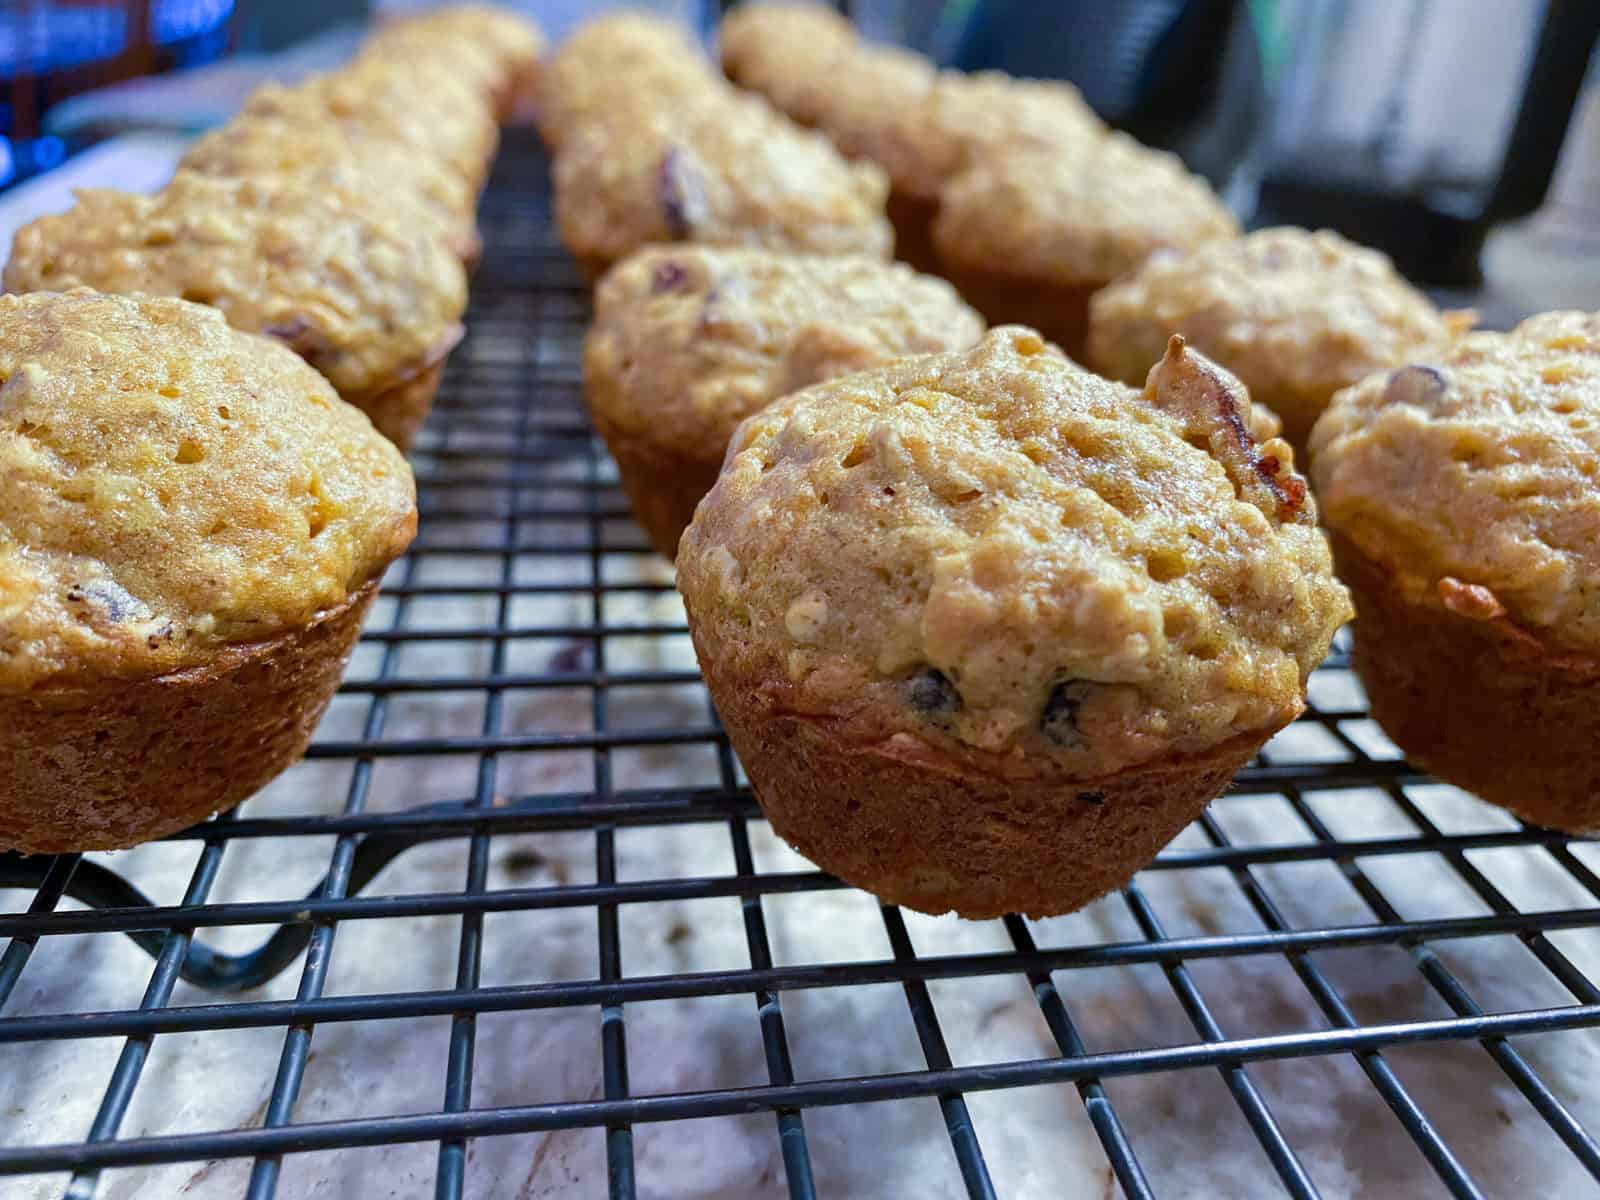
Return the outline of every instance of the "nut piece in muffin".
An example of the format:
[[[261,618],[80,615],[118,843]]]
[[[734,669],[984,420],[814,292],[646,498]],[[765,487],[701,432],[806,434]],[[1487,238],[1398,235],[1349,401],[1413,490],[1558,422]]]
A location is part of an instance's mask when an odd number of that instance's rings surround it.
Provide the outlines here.
[[[277,338],[322,372],[346,400],[363,409],[383,433],[405,449],[427,413],[446,357],[461,336],[460,317],[467,301],[463,268],[436,238],[369,218],[332,197],[303,187],[250,180],[225,180],[181,171],[163,191],[149,196],[99,190],[82,190],[72,211],[39,219],[17,232],[3,281],[10,292],[55,291],[84,285],[108,293],[175,296],[218,307],[236,328]]]
[[[563,241],[591,278],[644,244],[681,241],[752,246],[800,253],[890,255],[893,234],[883,210],[888,186],[881,170],[871,164],[846,162],[822,135],[798,127],[756,98],[739,96],[729,89],[713,98],[666,114],[637,111],[584,129],[558,154],[553,172],[555,213]]]
[[[1082,357],[1090,296],[1111,281],[1137,267],[1157,249],[1188,249],[1239,234],[1238,224],[1206,182],[1188,172],[1174,155],[1146,148],[1122,134],[1109,134],[1077,145],[1000,150],[980,157],[944,188],[932,236],[947,277],[992,321],[1015,320],[1034,325],[1076,357]]]
[[[1423,359],[1446,346],[1470,320],[1470,314],[1443,313],[1399,276],[1386,255],[1350,242],[1332,232],[1273,227],[1234,240],[1210,242],[1185,254],[1155,254],[1140,269],[1098,292],[1090,302],[1088,364],[1110,377],[1137,384],[1161,355],[1170,335],[1177,333],[1239,377],[1256,401],[1267,403],[1285,420],[1288,439],[1302,449],[1316,420],[1334,393],[1383,368]]]
[[[614,267],[596,289],[595,319],[585,343],[585,388],[590,411],[616,462],[633,511],[658,551],[671,559],[698,502],[715,481],[730,437],[740,421],[781,395],[823,380],[909,355],[967,348],[983,333],[983,322],[943,280],[917,274],[906,266],[862,257],[789,256],[765,251],[676,245],[648,247]]]
[[[1067,912],[1124,883],[1212,799],[1271,734],[1303,711],[1305,681],[1350,609],[1286,442],[1255,443],[1248,433],[1250,399],[1236,380],[1176,340],[1141,393],[1078,368],[1029,329],[994,329],[971,351],[913,358],[795,392],[747,420],[735,434],[723,472],[682,539],[676,565],[697,653],[722,718],[774,829],[826,869],[897,904],[973,917]]]
[[[174,831],[245,799],[299,757],[336,686],[384,570],[411,540],[417,524],[412,473],[394,447],[297,357],[278,344],[232,330],[216,310],[172,299],[108,296],[83,291],[0,296],[0,626],[0,847],[34,853],[125,847]]]
[[[724,86],[685,25],[640,13],[623,11],[596,18],[581,25],[545,65],[538,86],[538,129],[548,148],[558,152],[581,130],[626,114],[670,112],[682,101],[697,99]]]
[[[1376,719],[1411,758],[1440,777],[1541,825],[1581,833],[1600,827],[1600,588],[1600,315],[1558,311],[1531,318],[1509,333],[1470,333],[1435,358],[1371,376],[1337,395],[1310,435],[1313,472],[1342,575],[1357,596],[1354,661]]]

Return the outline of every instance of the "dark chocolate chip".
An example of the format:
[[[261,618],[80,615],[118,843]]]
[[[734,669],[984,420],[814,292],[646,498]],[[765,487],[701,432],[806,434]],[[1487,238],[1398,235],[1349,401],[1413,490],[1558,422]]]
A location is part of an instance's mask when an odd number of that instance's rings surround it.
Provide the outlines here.
[[[1077,727],[1077,712],[1096,685],[1083,681],[1070,680],[1055,684],[1044,706],[1040,724],[1041,731],[1054,742],[1066,749],[1081,749],[1087,741]]]
[[[688,281],[688,272],[676,262],[667,261],[657,265],[652,275],[651,292],[657,294],[679,290]]]
[[[297,315],[267,326],[261,331],[264,335],[280,341],[299,352],[313,330],[311,322],[304,315]]]
[[[1105,794],[1100,791],[1084,791],[1077,793],[1078,802],[1097,806],[1102,805],[1105,801]]]
[[[1427,365],[1411,365],[1396,370],[1390,374],[1385,393],[1385,402],[1418,405],[1434,402],[1448,389],[1447,379],[1440,370]]]
[[[656,185],[657,195],[671,237],[678,239],[689,239],[697,225],[703,223],[706,215],[707,202],[702,175],[679,147],[671,147],[664,154],[658,167]]]
[[[950,715],[960,710],[962,702],[959,692],[946,676],[936,668],[929,668],[910,680],[909,687],[909,702],[913,709],[929,715]]]

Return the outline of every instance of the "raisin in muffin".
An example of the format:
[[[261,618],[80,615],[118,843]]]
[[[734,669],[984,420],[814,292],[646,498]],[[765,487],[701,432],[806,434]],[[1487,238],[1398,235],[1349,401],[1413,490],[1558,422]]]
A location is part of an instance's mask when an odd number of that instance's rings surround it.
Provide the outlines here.
[[[1337,395],[1310,437],[1313,471],[1341,571],[1358,600],[1354,660],[1377,720],[1410,757],[1435,774],[1539,824],[1579,833],[1600,827],[1600,587],[1600,315],[1566,312],[1533,317],[1509,333],[1471,333],[1434,358],[1370,377]]]
[[[1236,380],[1176,340],[1142,393],[1081,370],[1028,329],[994,329],[971,351],[914,358],[805,389],[773,404],[739,427],[719,481],[700,506],[678,549],[678,576],[703,674],[773,828],[824,867],[896,904],[972,917],[1067,912],[1122,884],[1205,806],[1269,736],[1303,710],[1305,680],[1350,612],[1307,492],[1281,440],[1258,446],[1247,432],[1248,395]]]
[[[165,190],[150,196],[98,190],[82,190],[72,211],[38,219],[18,232],[3,277],[8,290],[20,293],[85,286],[112,293],[178,296],[217,307],[237,329],[266,334],[287,344],[326,376],[345,399],[363,409],[384,434],[406,449],[429,409],[445,359],[460,337],[467,285],[460,265],[437,239],[376,221],[310,189],[250,180],[225,180],[181,171]]]
[[[969,347],[983,332],[983,322],[944,281],[916,273],[904,265],[857,257],[791,256],[764,251],[686,246],[650,246],[614,267],[596,290],[595,320],[585,343],[585,388],[591,414],[615,459],[633,511],[658,551],[671,558],[699,500],[715,481],[731,435],[741,420],[778,397],[810,384],[908,355]]]
[[[425,149],[388,136],[364,131],[357,124],[329,119],[311,94],[263,87],[246,106],[247,114],[199,138],[182,157],[179,169],[225,179],[252,179],[289,184],[321,192],[350,207],[437,235],[464,264],[475,264],[482,249],[475,221],[476,196],[473,186],[441,164]]]
[[[680,103],[700,99],[724,86],[685,26],[641,13],[619,12],[596,18],[579,27],[546,64],[539,81],[537,125],[547,147],[559,152],[578,132],[617,117],[640,112],[671,113]]]
[[[1098,371],[1130,383],[1140,382],[1174,332],[1222,364],[1248,385],[1253,399],[1270,405],[1286,421],[1287,437],[1300,449],[1333,394],[1375,372],[1442,350],[1470,319],[1470,315],[1443,313],[1399,276],[1386,255],[1350,242],[1332,232],[1273,227],[1236,240],[1211,242],[1184,254],[1156,254],[1138,270],[1094,295],[1090,305],[1088,360]]]
[[[411,540],[416,522],[412,474],[395,448],[295,355],[266,339],[235,332],[215,309],[173,300],[77,292],[0,296],[0,617],[0,847],[35,853],[126,847],[171,832],[242,801],[299,757],[336,686],[383,571]]]
[[[1036,326],[1076,357],[1082,358],[1090,295],[1161,249],[1187,249],[1239,234],[1237,223],[1205,181],[1188,173],[1176,156],[1146,148],[1122,134],[1110,134],[1072,146],[1008,149],[983,155],[943,189],[932,236],[946,275],[991,321],[1020,320]]]
[[[583,129],[557,156],[553,172],[556,221],[565,244],[591,279],[634,250],[649,243],[683,241],[752,246],[795,252],[889,256],[893,234],[883,210],[888,186],[881,170],[870,164],[845,162],[823,136],[794,125],[757,99],[737,96],[729,90],[715,98],[668,113],[636,112]]]

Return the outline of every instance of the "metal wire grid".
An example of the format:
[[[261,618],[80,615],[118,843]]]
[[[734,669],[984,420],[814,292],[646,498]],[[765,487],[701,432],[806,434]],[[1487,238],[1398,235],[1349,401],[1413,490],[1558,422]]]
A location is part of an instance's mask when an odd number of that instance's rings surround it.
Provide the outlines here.
[[[354,1147],[437,1143],[436,1196],[470,1196],[470,1139],[561,1129],[603,1130],[610,1196],[638,1194],[633,1129],[643,1123],[761,1112],[774,1118],[789,1195],[819,1194],[806,1114],[820,1107],[936,1097],[965,1193],[998,1194],[966,1094],[1047,1084],[1074,1087],[1117,1183],[1132,1198],[1156,1195],[1108,1080],[1202,1068],[1216,1070],[1285,1193],[1316,1197],[1320,1189],[1251,1067],[1277,1059],[1352,1058],[1451,1196],[1485,1193],[1394,1067],[1393,1052],[1416,1043],[1476,1042],[1593,1180],[1600,1181],[1600,1144],[1513,1038],[1600,1026],[1600,989],[1549,935],[1600,927],[1600,883],[1574,839],[1508,822],[1470,833],[1446,831],[1415,793],[1423,778],[1374,742],[1359,704],[1315,703],[1301,723],[1323,749],[1286,758],[1270,752],[1241,773],[1234,790],[1118,897],[1139,938],[1039,945],[1037,924],[1007,917],[1004,950],[920,955],[899,909],[879,907],[889,958],[776,965],[767,927],[771,897],[819,894],[842,886],[817,870],[758,871],[750,831],[761,819],[707,703],[703,721],[619,729],[609,717],[619,688],[697,683],[692,669],[611,667],[618,640],[681,636],[681,624],[607,620],[611,601],[670,592],[670,583],[643,570],[618,582],[613,565],[647,556],[583,415],[577,350],[588,308],[584,290],[551,236],[543,161],[530,138],[510,138],[482,209],[488,254],[476,285],[467,342],[456,356],[417,460],[423,532],[386,587],[392,614],[364,637],[376,672],[347,681],[341,695],[365,705],[358,737],[320,737],[310,757],[352,765],[339,815],[317,815],[319,796],[290,816],[227,815],[176,837],[202,846],[180,905],[153,904],[112,866],[75,857],[0,860],[0,882],[27,905],[0,917],[0,1046],[84,1037],[124,1039],[93,1124],[76,1143],[0,1146],[0,1174],[71,1172],[64,1196],[92,1197],[104,1169],[250,1158],[247,1197],[274,1196],[285,1154]],[[259,1126],[175,1135],[118,1137],[157,1036],[256,1028],[284,1031],[276,1074]],[[309,1122],[294,1119],[316,1029],[335,1023],[449,1018],[449,1053],[437,1111]],[[644,1095],[629,1091],[628,1007],[647,1000],[752,996],[768,1080],[764,1085]],[[489,1108],[472,1105],[478,1018],[541,1009],[594,1009],[604,1074],[600,1098]],[[813,1079],[796,1076],[782,1007],[785,992],[898,983],[924,1060],[921,1070]],[[454,986],[450,989],[326,995],[329,958],[341,923],[433,915],[460,918]],[[18,1012],[18,985],[41,938],[121,932],[134,937],[156,962],[137,1008],[41,1013]],[[748,968],[630,976],[623,969],[621,907],[710,898],[739,900]],[[1056,1056],[956,1065],[929,984],[1004,976],[1024,976]],[[1086,970],[1141,964],[1160,968],[1193,1033],[1181,1043],[1091,1051],[1073,1014],[1074,983]],[[596,912],[596,978],[479,986],[486,916],[574,908]],[[1286,963],[1325,1020],[1324,1028],[1229,1034],[1220,1015],[1230,997],[1201,990],[1200,967],[1269,956]],[[308,897],[227,902],[208,901],[226,853],[250,839],[334,839],[326,874]],[[1377,945],[1400,948],[1450,1015],[1363,1020],[1323,963],[1336,951]],[[1564,990],[1560,1004],[1506,1010],[1483,1004],[1435,947],[1497,935],[1515,937]],[[593,835],[594,882],[521,888],[489,886],[490,850],[496,839],[577,831]],[[733,874],[618,880],[618,832],[671,825],[730,844]],[[1260,923],[1252,932],[1170,933],[1149,890],[1163,874],[1222,871]],[[369,813],[375,769],[389,758],[424,764],[441,755],[476,757],[476,783],[467,799]],[[1307,863],[1332,864],[1365,903],[1368,919],[1336,925],[1297,925],[1265,876],[1278,865]],[[1404,917],[1372,865],[1398,855],[1440,862],[1481,904],[1477,916]],[[716,786],[619,790],[613,764],[621,751],[652,746],[705,746],[715,755]],[[422,843],[466,844],[462,887],[421,894],[358,895],[386,864]],[[1535,909],[1517,904],[1475,857],[1521,847],[1581,891],[1581,905]],[[408,695],[471,691],[484,702],[478,733],[388,738],[390,712]],[[592,790],[506,795],[501,767],[509,754],[591,756]],[[575,687],[592,696],[589,731],[554,732],[507,721],[507,692]],[[1380,795],[1406,832],[1340,838],[1314,800],[1357,787]],[[1288,840],[1242,840],[1228,830],[1228,806],[1280,796],[1306,833]],[[412,673],[405,652],[427,641],[487,643],[488,673]],[[486,597],[496,616],[489,625],[411,628],[407,611],[437,597]],[[518,619],[517,603],[532,596],[580,601],[581,619],[539,624]],[[273,928],[256,951],[228,954],[206,941],[230,925]],[[493,580],[430,582],[431,559],[493,563]],[[520,665],[514,649],[528,639],[556,639],[567,648],[541,670]],[[300,973],[294,999],[255,1000],[241,994],[292,968]],[[587,564],[573,582],[528,577],[523,567],[544,557]],[[209,1003],[170,1005],[179,978],[215,992]],[[1323,677],[1343,674],[1341,651]]]

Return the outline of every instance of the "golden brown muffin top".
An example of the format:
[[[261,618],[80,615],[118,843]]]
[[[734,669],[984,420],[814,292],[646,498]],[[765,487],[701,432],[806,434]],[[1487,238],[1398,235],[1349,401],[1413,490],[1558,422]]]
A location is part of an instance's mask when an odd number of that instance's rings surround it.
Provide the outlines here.
[[[256,95],[272,99],[284,116],[244,115],[194,141],[181,159],[180,168],[206,175],[230,178],[268,178],[299,182],[311,188],[335,188],[357,193],[374,191],[432,211],[438,221],[456,227],[472,219],[476,204],[475,191],[466,179],[430,155],[400,141],[327,120],[296,121],[289,114],[307,101],[314,113],[316,101],[302,93],[299,99],[288,100],[290,94],[262,89]]]
[[[1136,267],[1157,249],[1190,247],[1239,234],[1238,224],[1206,182],[1188,172],[1174,155],[1150,149],[1115,132],[1079,146],[1004,150],[981,157],[943,189],[932,235],[940,256],[951,266],[1010,275],[1029,281],[1062,286],[1100,286]]]
[[[583,23],[545,64],[538,81],[538,128],[548,146],[557,150],[590,124],[610,119],[616,112],[670,112],[680,100],[725,87],[685,25],[625,9]]]
[[[607,432],[645,438],[691,457],[720,457],[738,422],[771,400],[812,383],[876,365],[893,358],[971,346],[983,332],[984,322],[943,280],[920,274],[905,265],[870,258],[784,255],[766,251],[675,245],[645,248],[612,268],[596,291],[595,320],[584,344],[588,404]]]
[[[728,12],[719,25],[718,38],[721,61],[728,78],[769,98],[776,106],[797,121],[818,126],[829,109],[830,84],[842,82],[833,72],[834,65],[857,50],[857,38],[852,24],[833,9],[814,3],[741,4]]]
[[[226,161],[223,151],[244,140],[274,135],[308,143],[302,150],[286,146],[277,152],[284,158],[302,157],[325,169],[333,152],[348,157],[382,142],[389,155],[405,154],[405,162],[383,161],[387,178],[413,180],[429,192],[451,189],[440,199],[458,213],[472,211],[476,187],[498,145],[498,127],[487,107],[474,99],[453,96],[449,87],[419,86],[417,74],[398,62],[381,63],[364,60],[337,73],[309,78],[289,87],[267,83],[250,94],[237,118],[200,142]],[[414,95],[419,89],[428,95],[419,102]],[[267,153],[262,148],[231,153]],[[197,158],[204,152],[192,150],[189,157]]]
[[[884,212],[888,181],[874,164],[846,162],[822,135],[799,128],[757,98],[729,93],[718,100],[673,113],[637,113],[588,128],[564,146],[554,165],[555,210],[563,241],[578,257],[614,261],[651,242],[690,241],[815,253],[889,255],[893,234]]]
[[[1329,525],[1391,574],[1402,592],[1416,602],[1440,605],[1483,620],[1503,615],[1559,645],[1594,653],[1600,643],[1600,313],[1552,312],[1529,319],[1509,333],[1472,333],[1436,357],[1370,377],[1337,395],[1312,434],[1312,470]]]
[[[473,66],[486,60],[490,68],[481,77],[493,91],[505,89],[536,68],[548,42],[534,21],[508,8],[484,4],[464,4],[443,7],[398,18],[378,27],[369,37],[363,50],[380,58],[398,49],[403,53],[413,49],[423,54],[442,54],[447,58]]]
[[[17,232],[3,279],[10,291],[56,291],[83,286],[110,293],[177,296],[217,307],[236,328],[278,338],[316,367],[347,397],[371,393],[404,380],[453,345],[467,298],[462,266],[435,237],[376,221],[324,194],[298,186],[213,178],[181,171],[164,191],[149,196],[86,188],[68,213],[42,217]]]
[[[723,64],[731,79],[766,96],[792,118],[824,130],[847,156],[867,158],[885,168],[896,190],[931,202],[945,181],[981,156],[1018,147],[1074,146],[1102,135],[1106,129],[1069,83],[1012,77],[1000,72],[939,72],[928,58],[905,49],[860,41],[849,23],[829,10],[806,4],[742,5],[724,19],[721,30]]]
[[[1385,254],[1356,245],[1332,232],[1272,227],[1235,240],[1210,242],[1184,254],[1155,254],[1139,269],[1096,294],[1092,299],[1088,358],[1102,372],[1131,383],[1142,379],[1173,333],[1182,333],[1192,346],[1218,360],[1260,395],[1301,397],[1315,405],[1374,371],[1441,348],[1459,331],[1460,319],[1442,314],[1426,297],[1402,279]]]
[[[150,676],[206,664],[220,646],[268,640],[339,604],[382,572],[410,542],[416,525],[413,476],[397,450],[297,357],[268,340],[235,332],[214,309],[172,300],[77,292],[0,296],[0,587],[0,690]]]
[[[1089,779],[1156,759],[1200,753],[1244,733],[1274,729],[1302,710],[1304,682],[1350,611],[1309,497],[1282,441],[1258,447],[1245,430],[1249,398],[1234,379],[1176,341],[1143,394],[1088,373],[1053,351],[1031,329],[1000,327],[969,351],[909,359],[795,392],[747,420],[735,435],[718,484],[701,504],[676,557],[679,581],[707,668],[759,693],[777,710],[828,719],[887,740],[894,751],[935,767],[952,756],[1000,773],[1044,771]]]

